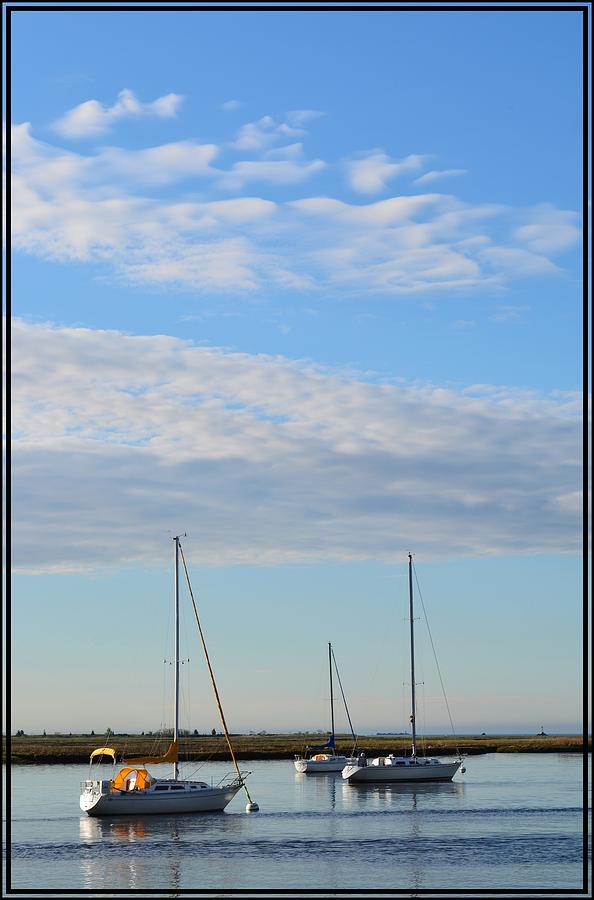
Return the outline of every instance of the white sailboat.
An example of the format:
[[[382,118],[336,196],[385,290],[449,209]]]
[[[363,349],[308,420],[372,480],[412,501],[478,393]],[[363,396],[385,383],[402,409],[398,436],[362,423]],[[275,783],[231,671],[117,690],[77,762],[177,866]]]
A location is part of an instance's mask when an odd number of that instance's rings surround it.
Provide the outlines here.
[[[259,807],[252,802],[244,782],[247,773],[240,772],[234,756],[196,609],[180,542],[180,536],[175,536],[174,579],[175,624],[174,665],[174,718],[173,739],[164,755],[124,759],[125,765],[113,779],[87,779],[81,783],[80,808],[90,816],[136,815],[222,811],[243,786],[248,798],[247,811],[254,811]],[[179,721],[179,563],[180,551],[184,566],[204,651],[225,733],[236,770],[235,775],[227,776],[216,785],[200,781],[180,779],[178,741]],[[145,765],[173,763],[172,778],[152,777]],[[91,766],[94,759],[109,756],[116,762],[116,750],[110,747],[101,747],[91,753]]]
[[[412,554],[409,553],[408,573],[409,579],[410,647],[411,691],[411,710],[412,742],[411,755],[407,757],[399,757],[392,755],[374,758],[368,761],[362,752],[356,763],[346,765],[342,771],[342,778],[350,783],[379,782],[447,782],[451,781],[463,762],[462,758],[447,762],[436,759],[417,756],[416,737],[416,705],[415,682],[414,631],[412,566]]]
[[[294,765],[298,772],[307,774],[318,773],[341,772],[345,766],[356,761],[356,756],[347,757],[343,755],[336,754],[335,745],[334,703],[332,669],[334,664],[353,740],[353,754],[356,746],[356,737],[354,733],[339,674],[331,644],[329,641],[328,647],[331,720],[331,732],[325,744],[310,747],[306,747],[305,756],[295,756]],[[311,756],[307,756],[308,751],[312,752]]]

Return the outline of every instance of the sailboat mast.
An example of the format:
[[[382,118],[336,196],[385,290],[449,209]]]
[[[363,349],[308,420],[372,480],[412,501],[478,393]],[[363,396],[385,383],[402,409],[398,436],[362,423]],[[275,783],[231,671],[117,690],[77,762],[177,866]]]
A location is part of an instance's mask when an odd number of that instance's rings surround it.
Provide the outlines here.
[[[330,693],[331,717],[331,729],[333,744],[334,745],[335,730],[334,719],[334,712],[332,670],[332,653],[331,642],[328,643],[329,669]]]
[[[175,634],[174,657],[174,724],[173,741],[177,744],[178,739],[179,721],[179,536],[175,536],[174,540],[175,546],[174,577],[174,628]],[[178,764],[177,761],[173,763],[173,779],[178,780]]]
[[[410,719],[412,728],[412,758],[416,757],[416,708],[415,685],[414,635],[413,593],[412,570],[412,554],[409,552],[409,562],[408,566],[409,570],[409,602],[410,624],[410,656],[411,678],[411,715]]]

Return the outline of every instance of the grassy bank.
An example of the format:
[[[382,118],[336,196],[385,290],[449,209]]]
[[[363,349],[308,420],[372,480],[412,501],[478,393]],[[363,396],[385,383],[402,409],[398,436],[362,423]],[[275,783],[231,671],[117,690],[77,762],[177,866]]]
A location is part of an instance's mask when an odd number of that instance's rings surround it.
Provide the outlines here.
[[[167,739],[159,741],[153,736],[115,734],[109,737],[84,735],[24,735],[11,737],[11,762],[35,764],[68,763],[88,763],[91,750],[101,746],[111,746],[121,753],[132,756],[165,752]],[[449,737],[437,735],[427,737],[419,741],[419,751],[434,756],[454,755],[458,749],[465,755],[499,752],[563,753],[568,752],[582,752],[582,740],[577,736],[500,736],[492,735]],[[295,754],[303,752],[306,744],[322,743],[325,737],[318,734],[291,734],[235,735],[232,740],[237,759],[292,759]],[[182,738],[180,742],[181,759],[205,760],[227,760],[229,756],[224,736],[203,735]],[[358,747],[369,755],[408,754],[410,750],[410,737],[369,735],[358,737]],[[340,734],[337,738],[337,752],[349,753],[353,744],[348,737]],[[6,762],[6,739],[3,737],[3,762]],[[591,751],[591,737],[588,745]]]

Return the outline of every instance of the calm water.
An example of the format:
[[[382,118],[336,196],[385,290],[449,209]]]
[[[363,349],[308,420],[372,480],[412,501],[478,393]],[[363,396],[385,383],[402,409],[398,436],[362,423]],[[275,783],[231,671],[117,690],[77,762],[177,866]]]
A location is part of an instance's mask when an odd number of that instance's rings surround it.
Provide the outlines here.
[[[88,766],[15,766],[12,771],[13,810],[12,827],[11,880],[13,888],[78,889],[170,889],[172,893],[193,887],[227,892],[240,888],[411,889],[465,888],[537,888],[580,889],[582,872],[582,760],[578,755],[489,754],[466,759],[467,772],[448,785],[349,786],[338,776],[297,775],[290,760],[241,764],[252,771],[248,784],[252,798],[260,804],[260,813],[245,814],[245,794],[239,793],[223,813],[163,817],[92,819],[79,813],[78,783],[87,776]],[[197,778],[218,780],[230,766],[210,762],[194,774]]]

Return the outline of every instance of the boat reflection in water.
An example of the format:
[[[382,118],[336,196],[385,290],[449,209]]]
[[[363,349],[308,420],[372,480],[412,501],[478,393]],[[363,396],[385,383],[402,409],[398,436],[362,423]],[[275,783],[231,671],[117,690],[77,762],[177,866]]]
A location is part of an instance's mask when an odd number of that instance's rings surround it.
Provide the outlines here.
[[[435,808],[435,800],[442,797],[449,802],[456,796],[461,798],[464,794],[466,785],[462,782],[422,783],[380,783],[364,782],[354,783],[342,782],[342,802],[344,807],[348,809],[366,807],[373,808],[384,807],[387,801],[399,802],[401,809],[404,802],[409,809],[416,809],[418,801],[423,806],[423,800],[427,798],[431,799],[431,806]]]
[[[240,814],[219,813],[197,821],[192,817],[182,816],[150,815],[145,818],[114,816],[114,818],[80,816],[79,831],[81,844],[93,852],[82,856],[80,869],[85,890],[146,889],[147,884],[154,883],[155,859],[159,861],[159,888],[170,890],[174,895],[181,887],[181,875],[184,855],[196,856],[205,852],[205,839],[226,841],[241,838],[244,816]],[[231,866],[226,874],[234,889],[239,875]]]
[[[141,840],[150,836],[151,831],[148,819],[119,817],[114,821],[102,818],[80,817],[79,822],[80,836],[82,843],[94,843],[99,841],[104,842],[113,839],[120,843],[129,843]],[[175,821],[163,816],[158,820],[160,837],[167,835],[172,840],[177,840],[178,836]]]
[[[321,775],[313,780],[313,794],[318,804],[323,808],[329,804],[330,810],[335,810],[336,806],[337,783],[342,784],[342,780],[339,773],[332,774]],[[312,795],[310,790],[310,796]]]
[[[183,814],[179,816],[168,816],[126,817],[118,816],[112,819],[105,817],[80,817],[79,824],[81,842],[88,844],[129,843],[145,841],[153,845],[165,841],[172,850],[179,841],[182,829],[186,841],[193,839],[194,835],[209,836],[239,836],[242,831],[242,814],[218,813],[201,820],[197,825]]]
[[[81,843],[101,846],[101,852],[81,859],[81,872],[85,890],[107,890],[119,888],[123,885],[132,890],[143,888],[150,880],[146,864],[151,859],[143,853],[126,852],[122,855],[111,852],[114,845],[127,845],[143,841],[151,836],[151,830],[144,819],[124,819],[119,817],[115,822],[102,818],[80,817],[79,822]],[[179,888],[179,862],[172,854],[168,854],[168,869],[167,886],[174,891]],[[159,840],[175,842],[179,840],[179,835],[174,821],[165,822],[159,821]],[[110,858],[108,866],[104,854],[107,847]],[[154,840],[149,842],[154,846]]]
[[[386,815],[390,815],[391,829],[385,848],[386,854],[393,853],[395,841],[403,854],[397,857],[402,871],[406,870],[406,880],[411,890],[409,897],[427,889],[427,852],[435,826],[433,814],[441,808],[446,812],[455,809],[458,804],[462,807],[466,786],[464,782],[422,783],[348,783],[343,781],[341,794],[342,808],[350,813],[354,822],[362,816],[366,820],[367,837],[379,847],[386,838],[385,829],[378,823],[383,823]]]

